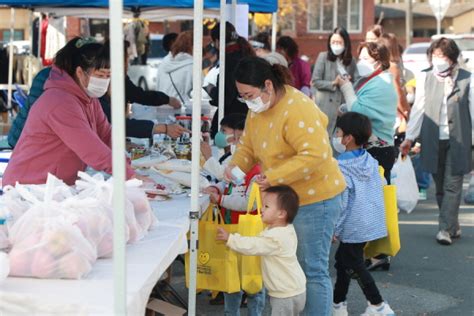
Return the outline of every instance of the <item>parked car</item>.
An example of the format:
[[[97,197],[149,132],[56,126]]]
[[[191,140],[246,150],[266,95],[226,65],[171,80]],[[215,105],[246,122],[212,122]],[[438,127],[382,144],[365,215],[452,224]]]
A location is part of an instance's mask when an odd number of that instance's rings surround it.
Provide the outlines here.
[[[413,72],[415,75],[427,68],[430,67],[427,56],[427,51],[430,45],[430,42],[422,42],[420,43],[415,43],[408,46],[405,50],[402,55],[403,64],[405,68]]]
[[[437,39],[443,37],[449,38],[454,40],[461,51],[461,54],[459,62],[461,66],[474,73],[474,34],[442,34],[440,35],[432,35],[432,41]]]
[[[30,50],[30,41],[24,40],[20,40],[18,41],[14,41],[12,42],[13,46],[13,51],[15,55],[18,54],[29,54]],[[3,47],[9,49],[10,43],[9,41],[4,41],[3,43]]]
[[[150,34],[150,50],[148,56],[146,65],[130,65],[129,67],[128,74],[133,83],[139,86],[145,90],[157,90],[157,69],[159,65],[163,59],[166,55],[166,53],[162,47],[162,43],[163,35],[159,34]]]

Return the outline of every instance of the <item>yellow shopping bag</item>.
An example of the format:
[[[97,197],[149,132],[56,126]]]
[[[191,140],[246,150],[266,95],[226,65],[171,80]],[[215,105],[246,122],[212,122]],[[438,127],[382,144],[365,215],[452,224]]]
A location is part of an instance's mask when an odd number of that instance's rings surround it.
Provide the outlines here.
[[[364,252],[366,257],[371,258],[379,254],[385,254],[391,256],[395,256],[400,249],[400,242],[398,222],[398,217],[396,193],[396,186],[392,185],[385,185],[383,189],[384,191],[384,201],[386,217],[387,235],[386,237],[367,243]]]
[[[237,255],[234,251],[227,247],[225,241],[216,241],[217,228],[222,227],[231,233],[237,232],[237,225],[225,224],[220,211],[215,205],[210,205],[202,217],[199,223],[199,233],[197,268],[197,288],[231,293],[240,291],[240,281],[238,267],[238,260]],[[189,251],[185,257],[185,266],[186,286],[189,287]]]
[[[238,232],[241,236],[248,236],[250,237],[259,235],[263,229],[263,223],[261,217],[261,212],[262,204],[259,186],[255,183],[253,183],[248,203],[247,212],[245,215],[239,215]],[[242,255],[241,262],[241,285],[242,289],[249,294],[254,294],[259,292],[263,286],[263,282],[261,270],[260,256],[246,256]],[[257,214],[253,215],[249,213],[253,211],[255,203],[257,206]]]

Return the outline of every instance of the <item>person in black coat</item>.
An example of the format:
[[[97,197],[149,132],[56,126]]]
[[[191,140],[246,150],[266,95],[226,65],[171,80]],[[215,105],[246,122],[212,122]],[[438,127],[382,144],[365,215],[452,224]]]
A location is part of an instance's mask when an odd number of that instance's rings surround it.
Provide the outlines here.
[[[127,110],[127,103],[137,103],[149,106],[158,106],[168,104],[177,110],[182,107],[180,101],[173,97],[170,97],[164,93],[159,91],[146,91],[134,84],[126,74],[125,79],[125,95],[126,101],[125,110]],[[181,136],[185,132],[189,131],[177,124],[170,125],[162,124],[156,124],[150,120],[141,120],[126,118],[126,137],[143,138],[152,138],[153,134],[166,134],[173,138]],[[111,122],[111,113],[110,98],[107,94],[99,99],[104,112],[109,122]],[[126,52],[129,43],[126,40],[124,47]],[[127,72],[128,62],[125,60],[125,73]],[[125,52],[125,58],[127,58],[127,54]]]
[[[177,138],[183,133],[188,131],[178,124],[169,125],[163,124],[156,124],[150,120],[141,120],[126,118],[126,137],[143,138],[151,138],[155,134],[166,134],[173,138]],[[139,87],[135,86],[128,76],[125,77],[125,96],[127,103],[138,103],[150,106],[158,106],[168,104],[177,110],[182,106],[176,98],[170,97],[163,93],[158,91],[146,91]],[[109,122],[111,123],[111,114],[110,97],[107,95],[99,99],[103,110]]]
[[[225,96],[224,107],[225,115],[233,113],[240,113],[247,114],[248,108],[246,104],[238,101],[238,92],[235,83],[234,71],[238,63],[243,57],[256,55],[253,49],[246,39],[238,35],[234,26],[230,23],[226,21],[226,40],[225,73]],[[210,84],[209,86],[204,87],[210,96],[212,105],[217,107],[219,103],[218,97],[219,85],[219,80],[218,78],[216,86]],[[220,24],[218,24],[211,30],[211,37],[214,44],[214,47],[219,48],[219,42]],[[217,110],[212,120],[211,131],[211,136],[213,139],[218,130],[218,112]]]

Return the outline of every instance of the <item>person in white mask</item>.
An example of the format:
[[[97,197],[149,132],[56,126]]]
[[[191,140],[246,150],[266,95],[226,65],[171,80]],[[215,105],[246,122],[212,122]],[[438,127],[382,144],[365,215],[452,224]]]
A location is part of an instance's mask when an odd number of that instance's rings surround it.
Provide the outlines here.
[[[327,131],[327,117],[314,103],[310,98],[300,91],[288,85],[290,78],[288,69],[278,64],[272,65],[264,59],[256,57],[248,57],[241,60],[236,67],[235,82],[240,98],[249,108],[245,129],[231,161],[226,168],[225,177],[230,180],[234,180],[233,169],[237,165],[246,175],[256,163],[261,166],[262,173],[256,180],[262,189],[275,185],[284,184],[291,186],[299,195],[300,207],[294,225],[298,239],[297,257],[307,277],[307,299],[304,315],[329,315],[331,311],[332,284],[328,271],[328,261],[331,242],[337,217],[341,210],[341,193],[345,188],[345,182],[336,162],[332,157],[332,151]]]
[[[432,66],[430,70],[421,73],[416,79],[416,95],[407,129],[405,141],[401,144],[400,148],[403,154],[407,154],[415,140],[419,137],[421,145],[421,165],[422,169],[432,174],[436,187],[436,196],[440,212],[438,231],[436,239],[440,244],[451,245],[453,240],[461,237],[461,229],[458,216],[462,193],[463,176],[472,170],[472,141],[474,114],[474,85],[473,74],[458,65],[460,50],[452,39],[440,38],[432,43],[428,51],[428,58]]]
[[[338,83],[346,101],[347,110],[366,115],[370,119],[372,126],[372,134],[366,147],[368,152],[373,156],[384,169],[384,176],[386,181],[390,184],[391,176],[391,170],[395,161],[395,157],[394,136],[395,132],[394,127],[396,119],[398,98],[393,77],[389,71],[390,63],[390,53],[386,45],[378,41],[379,42],[365,42],[361,43],[358,49],[359,55],[359,61],[356,66],[361,77],[353,86],[349,81],[341,77],[337,79]],[[383,254],[369,262],[368,270],[373,270],[382,267],[388,270],[390,267],[390,257]]]
[[[369,152],[379,163],[385,170],[385,177],[388,183],[390,183],[390,170],[392,169],[395,159],[394,136],[394,126],[396,117],[398,97],[393,82],[393,78],[388,70],[390,66],[390,55],[386,46],[378,42],[362,42],[358,48],[359,58],[357,65],[358,72],[361,77],[353,86],[350,81],[340,76],[336,79],[336,83],[340,88],[345,98],[347,110],[362,113],[370,118],[372,125],[372,135],[367,146]]]
[[[3,185],[14,185],[18,182],[24,184],[45,184],[48,173],[55,175],[69,185],[75,184],[78,171],[84,171],[88,165],[98,171],[112,174],[111,141],[111,127],[106,118],[98,99],[107,92],[110,80],[110,71],[109,46],[97,43],[89,39],[79,38],[74,38],[65,45],[57,54],[47,81],[44,86],[44,92],[37,100],[31,109],[26,124],[16,145],[7,168],[3,176]],[[136,176],[133,170],[128,163],[126,169],[127,179]]]
[[[358,78],[358,74],[356,68],[356,62],[352,55],[350,38],[348,32],[342,27],[337,27],[328,38],[327,45],[327,51],[320,53],[315,64],[312,76],[312,81],[313,95],[315,95],[315,101],[319,108],[327,115],[329,120],[327,130],[330,136],[333,133],[337,117],[337,111],[341,104],[345,102],[342,94],[336,84],[336,79],[338,75],[348,78],[352,82]]]

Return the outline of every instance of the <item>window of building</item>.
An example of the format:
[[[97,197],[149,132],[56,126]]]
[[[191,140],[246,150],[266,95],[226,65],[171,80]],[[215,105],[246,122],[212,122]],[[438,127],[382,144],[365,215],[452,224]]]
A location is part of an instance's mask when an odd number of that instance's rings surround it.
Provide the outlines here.
[[[14,29],[13,38],[14,41],[24,40],[24,30],[18,29]],[[10,39],[10,29],[1,29],[0,32],[1,36],[0,40],[5,41],[9,41]]]
[[[362,0],[339,0],[335,1],[331,0],[308,0],[308,30],[311,32],[331,32],[336,26],[342,26],[350,32],[361,32],[362,16]]]

